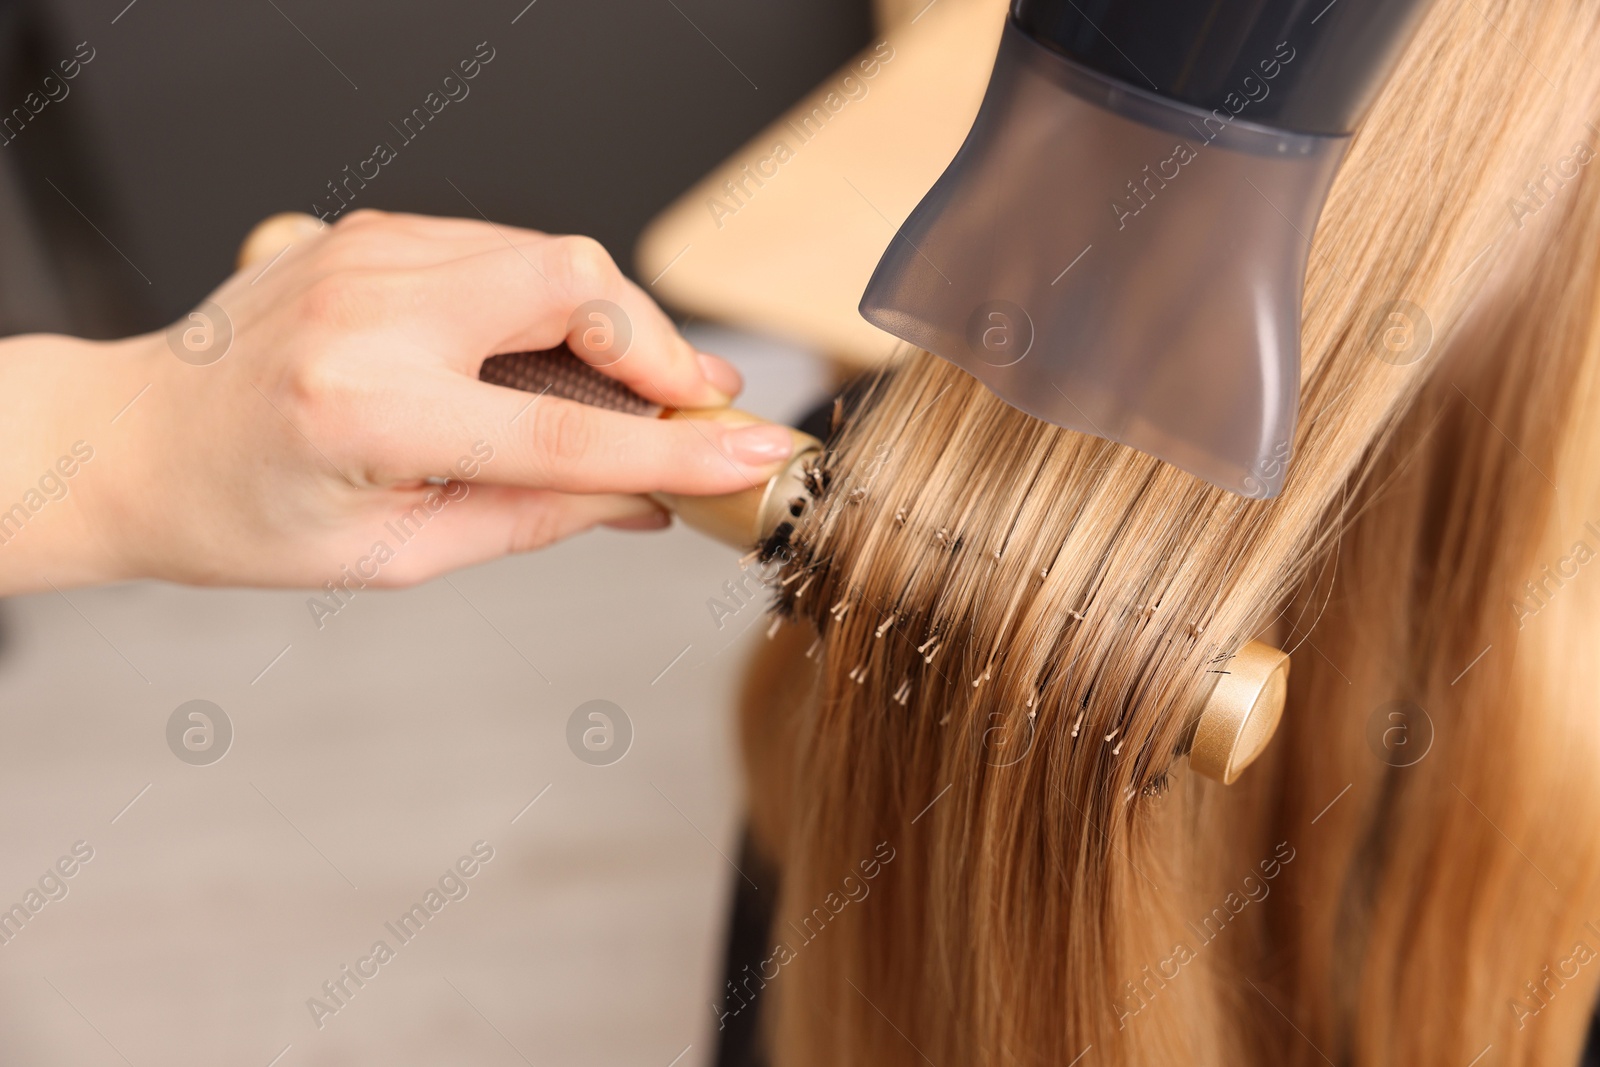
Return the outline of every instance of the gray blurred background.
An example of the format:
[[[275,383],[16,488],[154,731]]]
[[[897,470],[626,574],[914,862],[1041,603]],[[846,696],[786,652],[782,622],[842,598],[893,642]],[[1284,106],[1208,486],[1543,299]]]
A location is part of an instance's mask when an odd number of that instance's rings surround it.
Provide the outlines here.
[[[401,0],[199,2],[192,0],[0,0],[0,106],[9,109],[39,83],[29,59],[50,68],[85,40],[95,51],[63,102],[50,105],[4,152],[8,165],[21,165],[29,212],[48,223],[52,257],[90,247],[126,318],[105,326],[111,334],[160,327],[191,307],[230,270],[237,244],[253,223],[274,211],[310,209],[331,180],[370,155],[377,140],[398,140],[391,129],[483,41],[495,51],[465,100],[451,104],[368,185],[354,205],[462,216],[593,235],[626,266],[635,238],[648,219],[867,42],[871,16],[865,0]],[[85,319],[105,312],[74,308]]]
[[[766,626],[755,605],[718,625],[706,603],[740,572],[731,552],[678,529],[654,536],[602,533],[401,592],[365,592],[318,630],[301,592],[198,591],[151,583],[17,598],[0,606],[0,910],[41,889],[55,896],[0,947],[0,1064],[602,1064],[683,1065],[709,1062],[739,821],[730,718],[739,665]],[[158,328],[195,304],[228,270],[239,239],[260,216],[310,205],[482,41],[496,51],[464,100],[452,104],[363,191],[356,205],[465,216],[598,236],[626,267],[636,233],[653,214],[867,41],[867,5],[843,0],[562,0],[317,5],[304,0],[0,3],[0,89],[8,109],[84,40],[95,50],[70,89],[0,151],[0,333],[44,328],[105,337]],[[822,362],[779,342],[688,323],[697,344],[735,360],[750,381],[744,407],[792,421],[827,392]],[[568,717],[593,698],[615,702],[635,734],[625,758],[604,767],[583,763],[567,744]],[[200,698],[221,708],[235,734],[222,760],[198,767],[168,748],[167,722],[179,705]],[[481,841],[494,855],[408,944],[386,930]],[[382,938],[396,954],[318,1026],[307,1003]],[[94,856],[65,879],[47,875],[80,841]]]

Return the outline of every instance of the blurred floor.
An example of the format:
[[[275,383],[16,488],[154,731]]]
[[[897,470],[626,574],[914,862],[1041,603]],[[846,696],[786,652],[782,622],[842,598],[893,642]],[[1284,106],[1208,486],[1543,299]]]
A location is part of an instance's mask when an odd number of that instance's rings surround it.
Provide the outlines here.
[[[22,903],[56,861],[85,841],[94,857],[32,899],[44,904],[0,947],[0,1063],[97,1065],[590,1064],[678,1067],[710,1062],[718,965],[739,821],[731,725],[732,695],[743,656],[764,629],[758,603],[717,624],[706,603],[739,571],[733,552],[680,529],[653,536],[598,532],[538,554],[487,565],[404,592],[362,592],[318,631],[301,592],[203,591],[152,583],[17,598],[4,605],[6,645],[0,659],[0,909]],[[822,364],[779,345],[719,330],[690,331],[703,346],[735,359],[749,380],[744,406],[775,419],[795,419],[826,392]],[[581,702],[610,699],[631,719],[635,737],[625,758],[608,766],[588,766],[568,748],[567,720]],[[227,756],[207,767],[182,763],[167,746],[168,716],[192,698],[215,702],[236,730]],[[494,854],[406,944],[389,929],[481,840]],[[338,1005],[324,990],[382,939],[394,955],[317,1024],[307,1000]]]

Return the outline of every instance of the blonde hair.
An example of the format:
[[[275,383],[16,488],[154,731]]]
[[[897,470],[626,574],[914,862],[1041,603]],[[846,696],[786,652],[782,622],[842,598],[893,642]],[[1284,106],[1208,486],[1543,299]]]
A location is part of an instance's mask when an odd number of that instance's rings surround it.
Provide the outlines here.
[[[1175,1063],[1469,1063],[1492,1044],[1495,1064],[1575,1062],[1600,979],[1600,923],[1599,579],[1567,575],[1600,545],[1600,447],[1585,416],[1600,411],[1600,183],[1556,162],[1597,146],[1599,11],[1586,2],[1436,4],[1355,140],[1314,237],[1304,309],[1301,417],[1287,486],[1277,501],[1243,501],[1137,452],[1028,419],[943,361],[915,353],[877,382],[828,455],[824,501],[793,535],[778,608],[792,619],[751,677],[742,724],[754,841],[781,872],[775,976],[763,984],[773,1064],[1036,1064]],[[1266,755],[1232,788],[1197,778],[1179,756],[1193,709],[1232,651],[1257,636],[1294,652],[1285,722]],[[1383,359],[1379,333],[1395,300],[1432,325],[1433,350],[1412,364]],[[864,878],[871,863],[871,896],[835,910],[842,877]],[[1377,741],[1398,721],[1413,732],[1404,760]]]

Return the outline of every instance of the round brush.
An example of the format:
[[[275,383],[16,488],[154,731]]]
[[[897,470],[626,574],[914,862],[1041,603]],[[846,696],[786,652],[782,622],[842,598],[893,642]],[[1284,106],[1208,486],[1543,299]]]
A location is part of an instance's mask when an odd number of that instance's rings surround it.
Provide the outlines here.
[[[1263,752],[1279,724],[1285,700],[1289,661],[1287,653],[1260,642],[1251,642],[1230,658],[1194,716],[1184,744],[1193,771],[1229,785]],[[726,496],[696,497],[653,493],[653,497],[695,529],[737,548],[786,545],[790,533],[814,504],[813,488],[823,481],[814,470],[824,447],[816,438],[794,430],[795,450],[783,469],[764,484]],[[685,412],[661,408],[584,362],[563,345],[555,349],[499,355],[486,360],[479,374],[483,381],[642,416],[712,420],[738,425],[762,421],[735,408]]]
[[[651,497],[696,530],[733,547],[746,550],[784,536],[814,502],[804,474],[822,453],[821,441],[797,430],[791,430],[795,448],[781,470],[765,482],[727,495],[697,496],[657,493]],[[552,349],[498,355],[485,360],[478,377],[485,382],[640,416],[718,422],[727,425],[747,425],[766,421],[732,408],[683,411],[654,404],[580,359],[564,344]]]

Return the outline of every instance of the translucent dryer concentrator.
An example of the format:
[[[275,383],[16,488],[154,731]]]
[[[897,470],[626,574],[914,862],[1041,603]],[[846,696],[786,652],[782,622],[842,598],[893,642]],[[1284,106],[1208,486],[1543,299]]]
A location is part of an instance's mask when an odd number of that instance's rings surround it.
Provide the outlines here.
[[[1213,0],[1015,0],[979,115],[955,159],[898,231],[870,279],[859,309],[868,322],[965,368],[1011,405],[1048,422],[1133,446],[1245,497],[1275,497],[1287,475],[1300,387],[1300,309],[1311,236],[1349,136],[1394,65],[1428,0]]]

